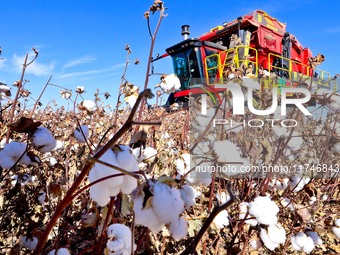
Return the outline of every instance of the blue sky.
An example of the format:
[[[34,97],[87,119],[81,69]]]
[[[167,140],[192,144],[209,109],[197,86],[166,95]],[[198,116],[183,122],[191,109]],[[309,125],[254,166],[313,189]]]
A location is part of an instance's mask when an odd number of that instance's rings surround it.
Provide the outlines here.
[[[146,21],[142,15],[154,1],[150,0],[96,0],[47,0],[0,0],[1,25],[0,30],[0,44],[3,58],[0,62],[0,80],[10,85],[20,77],[23,60],[26,53],[33,53],[31,48],[35,47],[39,52],[39,58],[27,69],[25,77],[30,82],[25,85],[32,93],[33,99],[38,97],[50,75],[54,75],[50,82],[74,90],[78,86],[84,86],[87,93],[83,96],[87,99],[93,99],[93,93],[98,89],[102,92],[110,92],[112,97],[106,102],[116,104],[116,96],[125,62],[125,44],[130,44],[132,52],[130,59],[140,58],[141,65],[129,65],[126,78],[139,87],[143,87],[150,44]],[[188,23],[191,27],[191,37],[199,36],[214,27],[257,9],[262,9],[270,15],[287,24],[287,31],[293,33],[303,46],[310,48],[314,54],[323,53],[327,59],[320,68],[333,74],[340,73],[340,55],[339,51],[340,33],[340,1],[336,0],[317,1],[293,0],[220,1],[212,0],[207,1],[189,0],[184,1],[166,0],[165,4],[168,16],[164,19],[157,37],[154,53],[164,53],[166,48],[181,41],[181,25]],[[66,103],[59,95],[59,88],[49,86],[41,100],[45,104],[55,98],[59,103]],[[170,58],[156,63],[155,72],[168,73],[172,72]],[[159,80],[159,76],[151,78],[149,87],[153,88]],[[154,28],[159,14],[151,15],[151,23]],[[16,92],[14,86],[11,91]]]

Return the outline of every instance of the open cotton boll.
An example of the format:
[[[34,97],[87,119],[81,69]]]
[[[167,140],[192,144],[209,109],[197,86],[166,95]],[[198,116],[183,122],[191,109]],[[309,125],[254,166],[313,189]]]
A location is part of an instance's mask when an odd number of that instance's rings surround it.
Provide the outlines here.
[[[247,202],[242,202],[239,204],[239,208],[240,212],[239,215],[239,219],[245,219],[246,216],[249,209],[249,203]],[[251,226],[256,226],[258,223],[256,219],[248,219],[244,221],[246,222],[245,223],[250,225]],[[251,218],[252,217],[249,213],[247,217],[247,218]]]
[[[3,138],[0,142],[0,149],[4,148],[7,143],[6,142],[6,138]],[[12,139],[9,139],[9,143],[13,142],[12,141]]]
[[[281,205],[287,208],[292,211],[296,210],[294,208],[293,202],[292,204],[291,201],[289,198],[283,198],[281,201]]]
[[[83,100],[80,104],[79,108],[83,110],[87,110],[88,112],[92,112],[96,110],[96,103],[94,101],[90,100]]]
[[[132,109],[136,102],[138,97],[138,93],[135,93],[129,96],[126,96],[124,99],[129,107],[131,109]]]
[[[155,157],[157,154],[157,150],[151,147],[146,147],[143,151],[144,159],[147,159],[149,161],[153,161]]]
[[[58,162],[56,158],[54,157],[50,157],[49,160],[49,165],[52,166],[56,165]]]
[[[338,227],[340,227],[340,218],[339,218],[335,220],[334,225]]]
[[[301,246],[297,244],[296,240],[296,236],[294,235],[292,235],[291,238],[291,244],[293,249],[297,251],[301,251],[302,249],[302,247]]]
[[[60,140],[56,140],[56,145],[54,149],[53,150],[53,151],[58,150],[64,149],[65,147],[65,143],[64,142]]]
[[[133,153],[131,148],[128,146],[123,145],[119,145],[113,150],[117,153],[116,154],[117,161],[120,167],[130,172],[139,171],[139,168],[138,163]]]
[[[138,184],[137,179],[131,176],[126,175],[124,176],[123,177],[123,182],[120,188],[123,194],[128,194],[132,193],[133,190],[137,188]]]
[[[297,192],[301,191],[304,187],[310,180],[308,177],[302,177],[298,175],[295,175],[291,177],[288,183],[288,184],[293,190],[293,192]]]
[[[126,254],[124,253],[129,254],[127,250],[124,247],[124,241],[120,239],[116,239],[118,240],[110,241],[112,240],[107,241],[107,246],[106,246],[109,251],[109,254]]]
[[[117,249],[117,250],[113,250],[114,252],[118,252],[121,250],[125,250],[129,252],[130,255],[131,253],[131,242],[132,244],[131,235],[131,229],[123,224],[115,223],[116,224],[112,224],[108,227],[107,232],[108,238],[113,239],[113,242],[119,241],[114,246],[111,242],[111,247]],[[123,242],[123,248],[121,244]],[[133,247],[133,250],[135,250],[135,247]],[[116,248],[121,248],[119,249]]]
[[[89,191],[90,193],[90,198],[96,202],[99,206],[104,206],[108,204],[110,200],[110,189],[106,186],[101,187],[101,186],[96,184],[92,186],[91,186]]]
[[[135,223],[138,224],[148,227],[151,231],[155,233],[160,231],[161,230],[162,230],[165,225],[156,213],[153,207],[149,207],[147,206],[143,208],[143,204],[144,196],[140,194],[134,198],[133,208],[135,215]]]
[[[277,223],[277,218],[276,216],[279,211],[279,209],[277,205],[268,197],[264,196],[259,196],[254,199],[254,201],[249,203],[249,213],[254,216],[255,216],[257,221],[262,224],[269,225],[273,225]],[[262,209],[267,208],[264,210]]]
[[[307,236],[304,232],[300,232],[295,235],[295,240],[296,244],[297,244],[301,247],[303,247],[307,240]]]
[[[182,176],[185,175],[185,180],[186,180],[188,184],[195,186],[203,185],[204,186],[208,186],[211,182],[211,175],[210,171],[202,171],[194,169],[191,172],[190,165],[190,154],[185,153],[181,155],[181,158],[177,159],[175,162],[176,167],[177,171],[181,177]],[[204,168],[203,164],[200,166]]]
[[[335,236],[339,239],[340,239],[340,227],[332,227],[332,231]]]
[[[71,255],[70,251],[68,250],[70,249],[64,248],[60,248],[56,250],[56,249],[51,250],[48,254],[49,255]]]
[[[272,225],[268,226],[267,230],[261,228],[260,235],[260,237],[264,244],[268,249],[273,251],[274,250],[281,244],[284,244],[286,239],[286,232],[284,228],[279,224],[274,224],[276,225]]]
[[[53,150],[56,146],[56,141],[53,137],[50,131],[45,127],[38,127],[34,133],[32,137],[32,141],[33,143],[37,148],[40,152],[49,152]]]
[[[24,163],[23,164],[31,162],[31,160],[27,160],[30,162],[26,162],[25,153],[27,146],[26,144],[19,142],[13,141],[5,145],[2,151],[0,151],[0,163],[1,167],[5,169],[9,169],[21,158],[20,163]]]
[[[175,163],[177,171],[180,175],[185,175],[189,170],[190,172],[190,154],[188,153],[185,153],[181,154],[180,158],[176,159]]]
[[[77,140],[78,141],[82,143],[85,143],[86,141],[89,137],[89,130],[88,126],[84,125],[81,125],[76,128],[74,132],[74,136]]]
[[[170,74],[163,77],[162,76],[162,81],[159,85],[164,92],[168,94],[173,93],[180,88],[181,85],[180,82],[179,78],[174,74]]]
[[[315,245],[322,245],[323,243],[322,239],[319,237],[318,233],[311,231],[307,230],[306,232],[305,230],[306,235],[312,238]]]
[[[196,203],[196,199],[195,201],[196,196],[196,192],[194,188],[188,185],[183,185],[179,190],[180,194],[185,206],[185,208],[188,208],[195,205]]]
[[[168,224],[178,219],[180,214],[184,211],[184,203],[181,197],[180,192],[176,189],[172,188],[166,184],[157,181],[154,186],[152,205],[156,213],[162,221],[166,224]]]
[[[224,228],[224,227],[229,225],[229,215],[227,211],[228,210],[224,210],[222,211],[218,214],[216,216],[213,221],[217,228],[220,229]]]
[[[315,248],[315,245],[313,239],[311,237],[307,237],[307,238],[305,242],[303,247],[302,248],[303,251],[308,254]]]
[[[34,237],[30,238],[26,236],[20,236],[19,241],[22,246],[30,250],[35,250],[36,246],[37,246],[38,240],[37,238],[33,236]]]
[[[16,161],[12,158],[2,151],[0,151],[0,166],[4,169],[9,169],[13,167],[15,165]]]
[[[120,187],[124,180],[123,176],[117,176],[119,177],[114,177],[100,182],[90,187],[90,197],[95,201],[101,206],[105,205],[109,202],[110,196],[114,196],[118,194],[120,190]],[[90,183],[107,176],[117,174],[121,172],[113,168],[97,163],[96,162],[89,172],[89,179]],[[112,165],[119,166],[117,161],[116,156],[112,150],[108,150],[100,157],[100,161],[101,160]]]
[[[284,244],[286,239],[286,232],[284,228],[279,224],[274,224],[276,225],[269,225],[267,229],[269,236],[272,241],[280,244]]]
[[[218,192],[216,195],[216,197],[218,201],[219,205],[223,205],[227,203],[231,198],[230,195],[223,191],[224,192]]]
[[[176,220],[171,222],[170,227],[169,225],[169,230],[173,238],[177,241],[178,241],[186,237],[188,232],[188,224],[183,215]]]

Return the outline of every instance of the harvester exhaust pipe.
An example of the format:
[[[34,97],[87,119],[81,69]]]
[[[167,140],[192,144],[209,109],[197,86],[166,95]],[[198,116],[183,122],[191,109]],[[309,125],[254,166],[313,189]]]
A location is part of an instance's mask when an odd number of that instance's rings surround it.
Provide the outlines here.
[[[182,28],[181,36],[182,35],[184,40],[188,39],[190,34],[190,26],[188,25],[184,25],[180,28]]]

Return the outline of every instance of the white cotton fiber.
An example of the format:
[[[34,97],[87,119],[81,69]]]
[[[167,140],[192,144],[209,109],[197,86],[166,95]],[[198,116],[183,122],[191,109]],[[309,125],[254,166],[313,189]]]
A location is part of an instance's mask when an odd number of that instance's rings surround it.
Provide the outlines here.
[[[101,206],[106,205],[109,201],[111,196],[117,195],[120,191],[120,186],[123,182],[124,178],[123,176],[117,176],[119,177],[114,177],[100,182],[90,187],[90,197],[94,200]],[[121,173],[113,168],[97,163],[95,163],[89,173],[89,179],[90,183],[107,176],[116,174]],[[99,159],[103,161],[112,165],[119,166],[117,161],[116,156],[112,150],[109,150],[103,154]]]
[[[277,223],[277,216],[276,216],[279,211],[279,209],[277,205],[268,197],[264,196],[259,196],[254,199],[254,201],[249,203],[249,213],[254,216],[255,216],[257,221],[262,224],[271,225],[273,225]]]
[[[311,231],[308,230],[304,232],[308,235],[306,236],[308,236],[312,238],[315,245],[322,245],[323,243],[322,239],[319,237],[318,233]]]
[[[333,226],[332,231],[337,238],[340,239],[340,227],[334,227]]]
[[[227,211],[228,210],[222,210],[214,219],[213,221],[217,228],[220,229],[224,228],[224,227],[229,225],[229,215]]]
[[[90,198],[94,200],[100,206],[104,206],[108,204],[110,200],[110,192],[108,188],[106,187],[100,187],[102,186],[98,184],[96,184],[90,187]]]
[[[36,247],[38,242],[38,239],[35,237],[30,238],[26,236],[20,236],[20,237],[19,241],[22,246],[30,250],[35,250]]]
[[[89,130],[88,126],[84,125],[81,125],[76,128],[74,132],[74,136],[77,140],[78,141],[82,143],[85,143],[86,141],[89,137]]]
[[[168,94],[172,93],[179,89],[181,84],[179,78],[174,74],[169,74],[164,77],[162,81],[159,85],[164,92]]]
[[[186,237],[188,232],[188,224],[183,215],[176,220],[171,222],[171,223],[169,227],[170,232],[173,238],[178,241]]]
[[[260,237],[265,246],[270,250],[273,251],[277,248],[279,244],[271,241],[267,232],[265,229],[261,228],[260,233]]]
[[[286,239],[286,232],[284,228],[279,224],[274,224],[276,225],[271,225],[267,227],[267,230],[261,228],[260,235],[261,239],[266,247],[270,250],[272,250],[272,251],[277,248],[280,244],[284,244]]]
[[[166,224],[178,219],[179,215],[184,211],[184,203],[178,190],[170,187],[166,184],[158,182],[156,182],[154,186],[154,194],[152,202],[152,205],[156,213],[162,221]]]
[[[239,204],[239,208],[240,212],[239,215],[239,219],[245,219],[246,216],[249,209],[249,203],[247,202],[242,202]],[[248,213],[247,220],[245,220],[245,223],[250,225],[251,226],[256,226],[258,223],[256,219],[251,219],[253,216]]]
[[[131,254],[133,249],[134,251],[136,248],[135,243],[132,244],[132,235],[130,228],[122,224],[116,223],[117,224],[112,224],[108,227],[107,231],[107,235],[109,239],[107,243],[107,248],[111,254]],[[134,247],[131,247],[131,243],[133,246]]]
[[[1,167],[5,169],[9,169],[18,161],[22,164],[28,165],[32,162],[31,161],[25,152],[26,150],[27,145],[24,143],[13,141],[4,146],[3,150],[0,151],[0,163]]]
[[[144,196],[140,195],[139,195],[134,198],[134,201],[133,208],[135,215],[135,223],[138,224],[148,227],[152,232],[156,233],[163,229],[165,225],[160,219],[154,210],[153,207],[147,207],[143,208],[143,204]]]
[[[306,241],[303,247],[303,251],[308,254],[315,248],[315,245],[312,238],[311,237],[307,237]]]
[[[339,218],[335,220],[334,225],[338,227],[340,227],[340,218]]]
[[[128,146],[123,145],[119,145],[119,150],[117,147],[118,152],[116,154],[117,161],[121,168],[130,172],[139,171],[139,168],[138,163],[130,147]]]
[[[130,247],[131,245],[131,229],[123,224],[115,223],[117,224],[112,224],[108,227],[107,232],[107,236],[110,238],[120,239],[123,241],[124,245],[124,247]]]
[[[276,225],[271,225],[267,228],[269,236],[272,241],[276,243],[283,244],[285,243],[286,237],[286,232],[284,228],[279,224],[274,224]]]
[[[131,176],[125,175],[123,181],[122,185],[120,187],[121,191],[125,194],[129,194],[132,193],[133,190],[136,189],[138,184],[137,179]]]
[[[32,137],[32,141],[33,143],[37,148],[40,152],[49,152],[53,150],[56,146],[57,142],[56,141],[53,137],[50,131],[45,127],[38,127],[34,133]]]
[[[181,195],[181,199],[182,199],[184,203],[186,208],[188,208],[195,205],[196,203],[195,199],[196,197],[196,192],[194,188],[188,185],[183,185],[179,190],[179,191]]]
[[[56,250],[54,249],[49,252],[48,255],[71,255],[70,251],[66,248],[60,248]]]
[[[112,240],[107,241],[107,248],[111,251],[117,251],[123,249],[124,249],[124,241],[121,239],[116,239],[118,240],[110,241]]]

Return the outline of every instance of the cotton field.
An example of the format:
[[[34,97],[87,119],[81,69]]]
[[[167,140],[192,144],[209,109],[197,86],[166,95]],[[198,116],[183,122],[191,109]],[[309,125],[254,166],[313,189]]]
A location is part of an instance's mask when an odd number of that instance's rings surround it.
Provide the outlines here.
[[[320,110],[311,116],[302,116],[297,109],[288,110],[287,118],[296,119],[299,124],[293,127],[285,127],[273,122],[256,128],[242,124],[239,116],[225,117],[230,113],[228,93],[221,94],[223,104],[216,106],[209,100],[207,105],[213,105],[205,115],[198,111],[201,98],[197,98],[186,107],[177,105],[167,110],[156,102],[150,107],[146,107],[143,100],[153,100],[154,94],[159,98],[180,89],[180,82],[176,74],[162,75],[159,84],[153,84],[144,90],[126,81],[124,72],[121,85],[117,89],[118,99],[114,107],[109,92],[88,95],[84,86],[60,90],[61,100],[72,100],[73,108],[65,109],[63,105],[40,106],[36,100],[31,108],[19,103],[25,100],[24,94],[9,93],[24,88],[21,80],[14,89],[6,85],[0,86],[0,254],[32,254],[66,255],[87,254],[123,255],[140,254],[340,254],[340,159],[340,116],[337,93],[328,91],[330,102],[315,94]],[[164,14],[163,1],[155,1],[144,17],[150,19],[150,12]],[[227,120],[234,118],[235,126],[219,125],[212,130],[212,117]],[[267,116],[257,116],[246,109],[244,119],[258,119],[265,123]],[[269,116],[278,121],[281,117],[275,112]],[[128,45],[125,49],[128,56],[132,52]],[[280,172],[275,172],[275,165],[281,165]],[[247,86],[258,86],[247,80]]]

